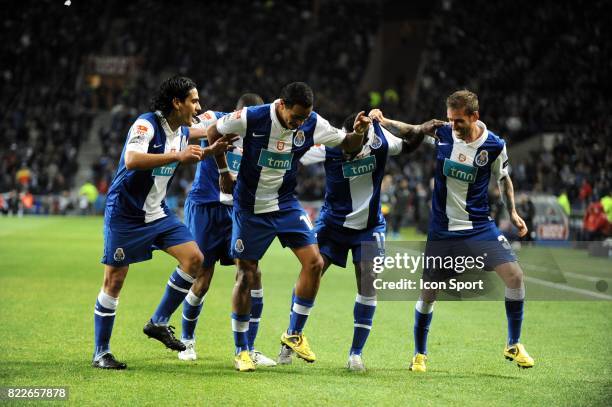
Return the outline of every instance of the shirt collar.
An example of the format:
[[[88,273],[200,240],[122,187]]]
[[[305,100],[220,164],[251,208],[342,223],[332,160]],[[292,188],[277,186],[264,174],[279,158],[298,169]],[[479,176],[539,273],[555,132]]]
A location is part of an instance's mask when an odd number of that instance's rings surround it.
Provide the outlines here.
[[[160,122],[163,129],[166,134],[166,137],[173,137],[180,136],[181,134],[181,126],[178,127],[176,131],[172,131],[166,119],[162,114],[161,111],[156,111],[155,113],[159,119]]]
[[[280,104],[280,99],[276,99],[275,101],[270,104],[270,116],[273,124],[278,130],[281,133],[293,132],[295,130],[288,129],[282,126],[281,122],[278,118],[276,111],[276,107],[279,102]]]
[[[453,131],[451,131],[452,133],[453,140],[456,142],[463,143],[467,145],[468,146],[476,148],[480,147],[486,141],[488,137],[488,130],[484,122],[483,122],[479,120],[475,124],[482,129],[483,129],[483,131],[480,137],[473,141],[469,143],[467,143],[463,140],[457,137]]]

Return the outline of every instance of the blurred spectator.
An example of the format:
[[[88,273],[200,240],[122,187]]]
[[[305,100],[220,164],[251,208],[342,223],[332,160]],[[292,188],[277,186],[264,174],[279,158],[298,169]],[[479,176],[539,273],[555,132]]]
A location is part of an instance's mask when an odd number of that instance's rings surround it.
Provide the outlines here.
[[[79,209],[81,210],[81,214],[94,214],[94,205],[98,197],[98,191],[96,187],[90,182],[84,183],[79,190]]]
[[[606,215],[608,222],[612,223],[612,189],[608,189],[608,192],[606,196],[602,197],[601,201],[600,202]]]
[[[571,213],[571,207],[569,199],[566,190],[563,190],[557,199],[558,202],[562,208],[565,213],[568,217]]]
[[[586,211],[583,221],[584,229],[586,232],[587,240],[602,240],[609,235],[609,224],[601,203],[596,201],[589,204]]]
[[[524,220],[528,230],[528,234],[524,236],[522,240],[526,241],[530,241],[534,240],[535,233],[534,228],[534,220],[536,212],[535,206],[531,200],[526,194],[522,194],[520,198],[516,209],[519,215]]]
[[[381,185],[380,199],[381,205],[381,211],[387,222],[389,224],[395,209],[394,207],[395,203],[395,188],[393,184],[393,179],[391,175],[384,175]]]
[[[408,181],[407,179],[403,178],[399,183],[398,187],[395,190],[394,203],[389,228],[391,231],[391,237],[394,239],[400,239],[400,230],[403,224],[404,219],[409,210],[410,191]]]

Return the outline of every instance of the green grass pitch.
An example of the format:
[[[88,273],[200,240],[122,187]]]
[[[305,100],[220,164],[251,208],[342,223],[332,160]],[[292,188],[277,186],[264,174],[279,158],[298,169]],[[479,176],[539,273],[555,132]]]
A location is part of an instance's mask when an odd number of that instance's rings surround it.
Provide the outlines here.
[[[503,302],[438,302],[430,333],[428,373],[415,375],[407,370],[412,351],[413,302],[379,302],[370,339],[363,354],[368,370],[365,374],[351,374],[344,369],[352,335],[352,311],[356,285],[352,270],[332,268],[325,277],[305,331],[318,358],[314,365],[295,360],[293,365],[259,370],[253,373],[235,373],[232,363],[233,346],[229,315],[234,269],[227,267],[218,268],[197,329],[198,362],[187,363],[177,360],[176,354],[144,336],[142,328],[158,303],[175,262],[167,255],[157,251],[153,260],[132,266],[121,295],[111,346],[116,356],[129,364],[126,371],[101,371],[89,367],[93,344],[93,306],[102,281],[102,218],[35,218],[0,218],[0,386],[69,386],[69,404],[130,405],[150,404],[161,405],[276,404],[401,405],[609,405],[612,395],[612,301],[562,301],[574,294],[551,288],[560,301],[528,301],[522,341],[536,361],[536,368],[522,371],[501,356],[507,328]],[[265,293],[265,306],[256,347],[269,356],[278,354],[280,333],[287,327],[291,290],[300,267],[290,251],[275,243],[261,263]],[[563,249],[561,263],[576,272],[610,279],[610,261],[590,258],[583,252]],[[180,311],[173,316],[173,324],[180,328]]]

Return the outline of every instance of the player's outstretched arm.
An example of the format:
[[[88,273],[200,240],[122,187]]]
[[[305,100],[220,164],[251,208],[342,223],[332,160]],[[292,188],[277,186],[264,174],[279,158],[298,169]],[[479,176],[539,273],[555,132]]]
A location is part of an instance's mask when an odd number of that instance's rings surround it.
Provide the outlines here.
[[[444,121],[433,119],[418,125],[410,124],[386,118],[379,109],[374,109],[370,111],[368,116],[373,120],[377,120],[384,127],[395,136],[403,139],[405,142],[402,152],[407,153],[414,151],[422,142],[426,135],[434,136],[436,129],[445,125]]]
[[[371,123],[371,119],[364,114],[366,113],[362,111],[356,116],[353,128],[353,132],[345,134],[347,135],[342,142],[338,147],[345,151],[349,153],[357,152],[362,148],[363,142],[363,138],[369,127]]]
[[[193,127],[193,126],[189,128],[189,140],[191,141],[195,141],[199,142],[201,138],[206,138],[207,134],[207,132],[206,128],[198,127]]]
[[[125,165],[128,170],[147,170],[162,166],[173,162],[192,163],[199,161],[202,156],[202,148],[197,145],[188,145],[186,149],[178,152],[173,152],[161,154],[157,154],[143,153],[135,151],[127,151],[125,154]]]
[[[219,132],[217,128],[217,124],[216,123],[208,127],[207,132],[207,136],[209,145],[211,146],[213,145],[224,136]],[[215,162],[220,170],[227,169],[227,162],[225,157],[224,150],[223,152],[219,152],[214,155]]]
[[[500,181],[500,187],[502,190],[502,196],[509,215],[511,221],[515,227],[517,227],[519,236],[522,237],[526,235],[528,231],[526,224],[522,218],[518,214],[515,207],[514,190],[513,184],[509,175],[505,175]]]
[[[209,156],[213,156],[222,155],[232,146],[229,145],[239,137],[237,136],[229,134],[223,136],[219,138],[212,144],[202,150],[202,159]]]

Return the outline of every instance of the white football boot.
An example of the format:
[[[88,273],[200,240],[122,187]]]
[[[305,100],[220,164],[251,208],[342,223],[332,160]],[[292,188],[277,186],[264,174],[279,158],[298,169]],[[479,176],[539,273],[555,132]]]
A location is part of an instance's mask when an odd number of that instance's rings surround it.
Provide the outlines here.
[[[195,349],[195,340],[182,340],[186,347],[186,350],[182,351],[178,353],[178,357],[180,360],[187,361],[194,361],[197,359],[197,355]]]
[[[252,360],[257,367],[272,367],[278,365],[275,361],[268,357],[264,355],[259,351],[254,349],[255,350],[253,350],[249,352]]]
[[[365,372],[365,366],[363,361],[361,355],[353,354],[351,354],[348,359],[347,366],[348,370],[358,372]]]

